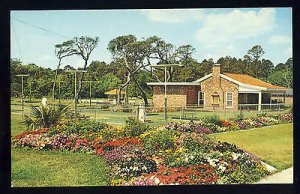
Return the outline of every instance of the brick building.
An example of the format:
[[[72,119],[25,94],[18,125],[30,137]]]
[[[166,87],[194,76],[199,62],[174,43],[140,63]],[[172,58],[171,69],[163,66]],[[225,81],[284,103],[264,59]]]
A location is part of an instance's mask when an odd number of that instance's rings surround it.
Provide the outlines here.
[[[153,104],[155,109],[163,109],[165,96],[167,97],[167,107],[184,107],[192,105],[202,107],[207,110],[218,110],[222,111],[226,110],[231,111],[237,111],[241,105],[252,109],[261,110],[262,106],[267,105],[269,106],[272,102],[271,97],[273,93],[285,95],[287,88],[276,86],[244,74],[235,74],[227,73],[221,74],[219,63],[212,66],[212,73],[205,76],[193,82],[154,82],[147,84],[153,86]],[[283,98],[283,103],[285,103],[285,98]],[[167,89],[165,94],[165,88]]]

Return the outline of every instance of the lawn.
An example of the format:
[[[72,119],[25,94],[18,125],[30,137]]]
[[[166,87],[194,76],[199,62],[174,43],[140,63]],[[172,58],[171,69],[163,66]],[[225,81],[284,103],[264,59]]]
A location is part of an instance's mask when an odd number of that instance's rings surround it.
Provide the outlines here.
[[[107,185],[108,178],[107,174],[109,171],[107,164],[101,159],[90,154],[55,151],[44,151],[20,149],[16,148],[11,148],[11,161],[12,185],[15,187],[50,186],[96,186]],[[21,119],[21,115],[12,113],[11,122],[11,128],[12,136],[19,134],[25,130],[25,126],[20,123]]]
[[[284,124],[267,127],[259,128],[251,130],[239,131],[233,131],[225,133],[218,134],[214,134],[210,135],[218,140],[236,144],[238,146],[243,149],[256,155],[262,159],[262,160],[280,170],[282,170],[293,166],[293,124],[292,123],[288,124]]]
[[[24,187],[63,186],[107,186],[109,169],[105,162],[99,158],[89,154],[57,151],[50,151],[28,150],[17,148],[12,148],[11,152],[12,166],[12,185],[15,187]]]
[[[116,126],[125,124],[126,119],[129,117],[135,116],[135,113],[129,112],[114,112],[97,108],[98,109],[92,109],[86,104],[78,104],[78,110],[80,113],[90,117],[92,119],[96,119],[100,121],[103,121]],[[153,113],[146,109],[146,114],[145,118],[147,122],[151,126],[158,126],[163,124],[167,124],[169,122],[180,122],[180,111],[173,111],[168,112],[168,120],[164,120],[164,112],[157,113]],[[215,114],[225,119],[234,118],[236,117],[241,113],[237,112],[218,112],[212,113],[214,112],[209,112],[199,111],[202,109],[194,110],[191,109],[186,111],[182,116],[188,118],[181,120],[186,122],[190,121],[191,117],[198,119],[206,116]],[[16,115],[17,114],[21,115],[21,107],[20,100],[14,98],[12,101],[11,111]],[[38,100],[36,99],[31,103],[25,103],[25,108],[24,106],[25,114],[30,112],[30,105],[39,105]],[[244,111],[243,114],[244,118],[255,117],[258,112],[254,111]],[[73,102],[70,100],[65,100],[64,103],[68,103],[72,109],[73,107]],[[58,103],[58,101],[53,102],[50,98],[48,103]]]

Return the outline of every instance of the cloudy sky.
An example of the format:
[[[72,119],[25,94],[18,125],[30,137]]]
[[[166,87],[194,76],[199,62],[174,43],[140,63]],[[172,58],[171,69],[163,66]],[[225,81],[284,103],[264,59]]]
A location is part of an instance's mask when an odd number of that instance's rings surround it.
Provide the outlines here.
[[[249,49],[258,44],[262,46],[265,52],[264,58],[269,59],[276,65],[287,60],[292,54],[292,10],[289,8],[270,8],[242,9],[237,8],[233,9],[182,9],[160,10],[125,10],[53,11],[11,11],[11,57],[21,59],[25,64],[32,63],[45,67],[55,68],[57,61],[54,51],[54,45],[75,37],[84,36],[89,36],[93,37],[98,36],[100,40],[99,45],[94,51],[91,57],[91,61],[96,60],[110,62],[111,56],[107,49],[109,41],[121,35],[133,34],[139,39],[157,35],[167,42],[171,43],[178,47],[182,45],[189,44],[196,48],[194,56],[200,63],[203,59],[213,58],[216,61],[219,57],[229,56],[241,58],[246,54]],[[79,57],[73,56],[63,61],[63,65],[70,65],[74,67],[82,67],[84,63]]]

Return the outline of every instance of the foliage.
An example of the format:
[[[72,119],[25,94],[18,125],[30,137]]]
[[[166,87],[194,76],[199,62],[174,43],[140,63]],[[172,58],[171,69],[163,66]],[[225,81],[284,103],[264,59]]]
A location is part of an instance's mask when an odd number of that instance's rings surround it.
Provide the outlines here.
[[[178,132],[177,132],[173,130],[161,129],[163,130],[151,130],[141,135],[142,141],[143,139],[145,149],[149,152],[152,153],[156,153],[160,150],[173,149],[175,146],[175,142],[178,137]]]
[[[28,130],[29,129],[48,128],[54,125],[58,124],[63,117],[69,110],[69,106],[63,105],[53,106],[55,105],[50,105],[46,106],[41,106],[38,108],[31,106],[31,109],[30,116],[25,114],[23,123],[27,126]]]
[[[153,172],[157,170],[157,166],[155,161],[149,158],[144,156],[133,157],[129,156],[131,157],[126,157],[114,163],[112,170],[114,177],[121,178],[127,180],[133,177],[137,177],[143,174],[149,173]]]
[[[193,132],[209,134],[212,133],[210,129],[206,127],[202,126],[202,124],[196,124],[192,122],[188,123],[181,123],[171,122],[164,128],[175,130],[181,132]]]
[[[210,116],[206,116],[201,119],[204,123],[209,124],[207,123],[213,124],[219,126],[223,125],[222,124],[222,121],[218,115],[208,115]]]
[[[150,129],[150,127],[146,124],[140,121],[139,121],[132,117],[129,117],[126,121],[126,123],[124,127],[125,136],[130,137],[136,137]]]
[[[174,168],[170,168],[162,166],[159,168],[158,172],[147,175],[147,177],[151,177],[153,176],[158,179],[157,183],[160,185],[165,185],[174,184],[185,185],[198,184],[196,185],[203,184],[213,184],[217,182],[218,177],[216,173],[214,172],[215,168],[211,166],[206,164],[202,164],[195,166],[191,166],[187,168],[185,167]]]
[[[69,123],[61,129],[62,132],[71,133],[82,134],[90,132],[99,132],[103,129],[107,128],[108,126],[106,123],[102,122],[100,122],[92,120],[80,120],[80,121]]]

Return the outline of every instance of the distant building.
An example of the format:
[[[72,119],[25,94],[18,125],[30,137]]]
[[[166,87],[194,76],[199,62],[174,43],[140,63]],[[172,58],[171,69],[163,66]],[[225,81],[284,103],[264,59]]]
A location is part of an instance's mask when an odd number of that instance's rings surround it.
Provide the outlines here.
[[[262,106],[268,104],[269,106],[272,102],[272,94],[281,94],[283,97],[283,103],[285,103],[286,98],[285,98],[288,88],[277,86],[271,84],[247,75],[242,74],[220,73],[220,64],[215,64],[212,68],[212,73],[209,74],[193,82],[157,82],[147,83],[148,85],[153,86],[153,104],[156,109],[162,109],[164,105],[164,89],[167,84],[167,103],[168,107],[185,107],[190,105],[194,105],[202,107],[207,110],[220,110],[237,111],[240,106],[251,107],[261,111]]]

